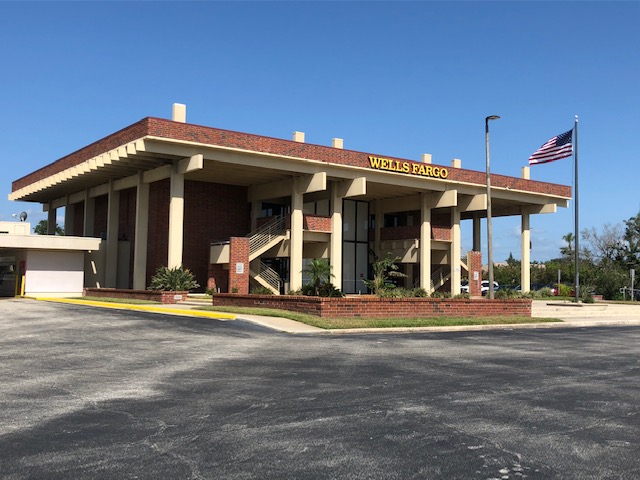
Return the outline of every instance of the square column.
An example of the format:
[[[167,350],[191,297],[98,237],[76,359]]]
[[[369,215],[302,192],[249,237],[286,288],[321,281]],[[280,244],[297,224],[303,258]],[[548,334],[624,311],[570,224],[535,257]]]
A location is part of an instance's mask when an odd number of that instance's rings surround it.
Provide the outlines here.
[[[88,237],[92,237],[94,234],[95,205],[95,198],[89,196],[89,192],[88,188],[85,192],[84,208],[83,229],[83,236]]]
[[[432,293],[431,276],[431,205],[429,193],[422,192],[421,195],[421,214],[420,237],[419,266],[420,264],[420,287],[426,290],[427,292]]]
[[[473,246],[472,250],[477,252],[481,252],[481,219],[478,213],[473,213],[473,229],[472,233],[473,237]]]
[[[53,208],[52,206],[52,202],[49,203],[47,230],[47,234],[50,235],[55,235],[56,229],[56,217],[57,209]]]
[[[178,165],[176,162],[172,168],[170,180],[169,222],[168,243],[168,252],[167,267],[172,268],[182,266],[183,248],[184,214],[184,175],[178,172]]]
[[[459,295],[461,292],[461,245],[460,222],[460,210],[456,207],[451,207],[452,226],[451,229],[451,249],[450,254],[451,280],[451,292],[452,296]]]
[[[300,181],[297,177],[293,183],[293,187],[291,195],[291,215],[290,238],[290,289],[295,291],[302,287],[303,250],[303,194],[299,192],[298,186]]]
[[[67,194],[65,201],[65,221],[64,228],[65,236],[73,236],[74,232],[74,205],[69,203],[69,197]]]
[[[331,203],[332,207],[331,222],[330,258],[331,273],[333,274],[331,281],[338,289],[342,290],[342,231],[342,220],[343,200],[338,191],[338,183],[334,182],[332,189],[332,196]]]
[[[133,289],[137,289],[142,290],[146,288],[147,247],[148,241],[148,225],[149,203],[149,184],[144,182],[142,172],[139,172],[137,181],[135,224],[134,256],[133,275]]]
[[[523,212],[521,220],[521,292],[530,292],[530,263],[531,265],[530,256],[530,214],[527,212]]]
[[[105,287],[110,288],[116,288],[117,284],[118,245],[119,212],[120,200],[120,192],[113,189],[113,181],[109,181],[107,223],[106,255],[105,276]]]

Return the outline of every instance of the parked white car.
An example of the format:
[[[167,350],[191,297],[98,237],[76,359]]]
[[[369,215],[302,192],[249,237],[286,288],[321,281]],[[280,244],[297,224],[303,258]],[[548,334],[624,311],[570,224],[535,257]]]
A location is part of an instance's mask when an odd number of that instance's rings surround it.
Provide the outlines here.
[[[487,294],[489,290],[489,281],[487,280],[483,280],[481,284],[481,291],[482,295],[487,295]],[[499,286],[498,282],[495,281],[493,282],[494,286],[494,292],[498,290]]]

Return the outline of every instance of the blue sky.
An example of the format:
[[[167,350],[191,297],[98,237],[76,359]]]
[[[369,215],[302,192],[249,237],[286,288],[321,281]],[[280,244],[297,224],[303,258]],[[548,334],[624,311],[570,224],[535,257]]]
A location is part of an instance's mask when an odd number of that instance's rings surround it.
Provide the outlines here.
[[[172,102],[187,103],[187,122],[289,139],[293,131],[305,131],[307,142],[329,145],[333,137],[344,138],[345,148],[411,159],[430,152],[434,163],[448,165],[453,158],[461,158],[463,168],[485,170],[484,117],[494,114],[503,117],[491,124],[491,172],[518,177],[530,154],[549,138],[572,128],[574,115],[579,115],[580,229],[618,223],[640,212],[640,43],[636,27],[640,21],[640,2],[150,2],[0,2],[0,47],[2,55],[0,135],[0,220],[12,220],[11,214],[27,211],[32,225],[45,218],[39,205],[7,201],[12,181],[146,116],[170,118]],[[558,256],[563,235],[574,230],[573,203],[556,214],[532,217],[532,259],[541,261]],[[494,219],[494,260],[520,256],[519,218]],[[571,158],[531,168],[532,179],[573,185]],[[471,249],[470,225],[463,224],[463,247]]]

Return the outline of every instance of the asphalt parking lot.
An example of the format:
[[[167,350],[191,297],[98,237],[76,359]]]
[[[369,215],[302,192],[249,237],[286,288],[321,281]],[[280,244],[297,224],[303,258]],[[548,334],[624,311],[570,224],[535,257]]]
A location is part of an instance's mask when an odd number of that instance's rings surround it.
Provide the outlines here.
[[[640,331],[639,326],[356,335],[296,335],[277,333],[244,321],[222,321],[14,299],[0,301],[0,478],[95,479],[129,478],[152,479],[378,478],[391,479],[640,479]]]

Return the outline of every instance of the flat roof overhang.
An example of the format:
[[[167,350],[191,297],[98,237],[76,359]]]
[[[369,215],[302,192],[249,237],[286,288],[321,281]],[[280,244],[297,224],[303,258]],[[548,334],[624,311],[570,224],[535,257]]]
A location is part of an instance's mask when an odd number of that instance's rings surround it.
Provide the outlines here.
[[[140,181],[151,182],[170,177],[173,168],[185,174],[185,179],[250,187],[271,184],[296,177],[324,172],[328,180],[340,181],[365,177],[366,193],[357,197],[364,200],[401,198],[411,199],[425,192],[443,192],[456,190],[463,217],[486,216],[486,188],[484,172],[445,167],[450,172],[446,179],[424,177],[374,169],[369,166],[367,158],[371,154],[232,132],[157,119],[145,119],[140,122],[82,149],[14,182],[10,200],[38,202],[55,208],[82,201],[87,194],[92,197],[108,194],[110,182],[115,190],[135,187]],[[499,175],[492,175],[492,216],[516,215],[525,210],[536,213],[555,211],[556,206],[567,207],[571,196],[571,187]],[[408,210],[409,203],[401,201],[402,211]],[[171,136],[166,135],[165,129],[176,129]],[[218,135],[214,140],[204,134]],[[153,130],[154,125],[165,130]],[[234,141],[228,140],[234,134]],[[409,160],[400,161],[422,163]]]

